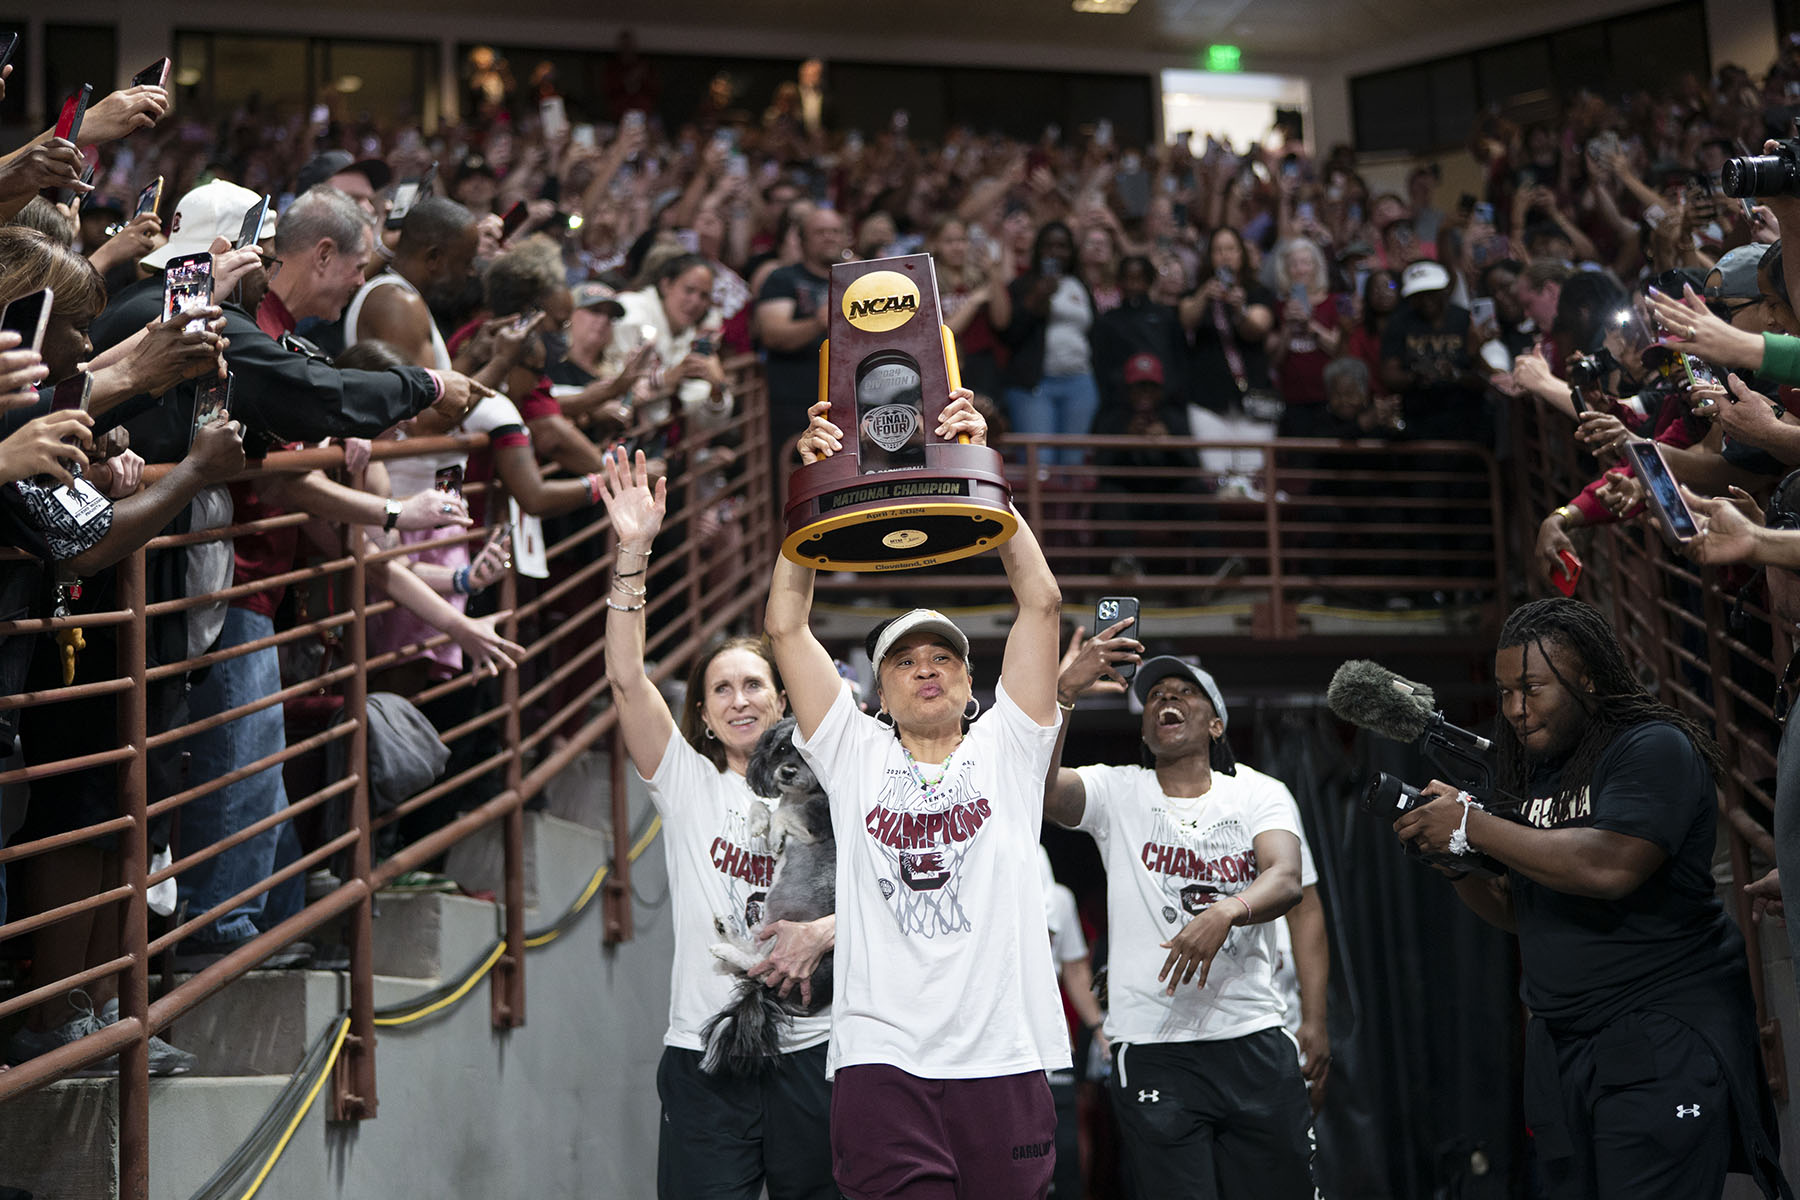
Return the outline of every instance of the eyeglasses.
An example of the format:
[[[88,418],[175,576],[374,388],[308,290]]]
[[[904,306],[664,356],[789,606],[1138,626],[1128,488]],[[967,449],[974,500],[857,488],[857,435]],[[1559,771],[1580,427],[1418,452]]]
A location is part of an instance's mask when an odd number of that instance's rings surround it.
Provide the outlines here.
[[[273,255],[259,251],[258,256],[261,265],[271,280],[274,278],[282,264],[283,260]]]

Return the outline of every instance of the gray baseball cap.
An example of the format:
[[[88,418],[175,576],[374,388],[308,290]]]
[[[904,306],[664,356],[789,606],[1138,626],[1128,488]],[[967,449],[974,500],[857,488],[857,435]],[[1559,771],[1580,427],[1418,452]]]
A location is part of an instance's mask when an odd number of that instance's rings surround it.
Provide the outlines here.
[[[1222,724],[1228,724],[1227,710],[1220,691],[1212,676],[1197,665],[1172,656],[1158,656],[1141,663],[1135,675],[1132,686],[1133,693],[1141,706],[1147,703],[1147,697],[1151,688],[1160,680],[1173,676],[1187,679],[1202,689]]]

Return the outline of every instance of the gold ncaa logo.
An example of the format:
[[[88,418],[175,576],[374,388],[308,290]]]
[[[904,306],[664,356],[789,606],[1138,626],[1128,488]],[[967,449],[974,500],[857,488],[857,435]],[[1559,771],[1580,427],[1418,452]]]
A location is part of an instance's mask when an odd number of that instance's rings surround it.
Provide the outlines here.
[[[867,332],[886,332],[903,326],[918,313],[920,295],[917,285],[905,274],[894,271],[877,271],[861,276],[846,288],[842,300],[843,313],[854,327]]]

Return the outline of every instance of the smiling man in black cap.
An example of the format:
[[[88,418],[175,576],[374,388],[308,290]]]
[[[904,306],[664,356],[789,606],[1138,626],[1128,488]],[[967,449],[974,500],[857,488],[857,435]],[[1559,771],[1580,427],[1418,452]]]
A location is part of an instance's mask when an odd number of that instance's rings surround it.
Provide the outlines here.
[[[1211,674],[1175,657],[1155,657],[1141,664],[1130,687],[1143,706],[1141,736],[1148,766],[1058,767],[1047,781],[1044,816],[1094,837],[1108,873],[1109,1005],[1103,1030],[1113,1045],[1112,1102],[1119,1120],[1125,1160],[1136,1191],[1145,1195],[1167,1192],[1170,1180],[1181,1180],[1179,1195],[1207,1200],[1254,1195],[1271,1200],[1312,1198],[1310,1108],[1294,1042],[1283,1025],[1284,1002],[1274,983],[1275,922],[1302,897],[1303,869],[1300,821],[1292,796],[1280,782],[1236,763],[1225,739],[1227,707]],[[1137,661],[1141,645],[1112,627],[1068,658],[1058,680],[1058,705],[1069,713],[1075,697],[1120,663]]]

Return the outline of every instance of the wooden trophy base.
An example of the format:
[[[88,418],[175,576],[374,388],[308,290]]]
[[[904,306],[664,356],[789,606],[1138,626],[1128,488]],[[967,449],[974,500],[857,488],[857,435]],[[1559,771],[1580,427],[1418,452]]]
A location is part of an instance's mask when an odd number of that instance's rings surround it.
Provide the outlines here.
[[[791,477],[782,554],[798,564],[820,570],[862,572],[896,571],[937,565],[984,553],[1006,542],[1018,529],[998,452],[986,447],[953,443],[927,444],[925,468],[860,474],[850,456],[841,455],[799,468]]]

